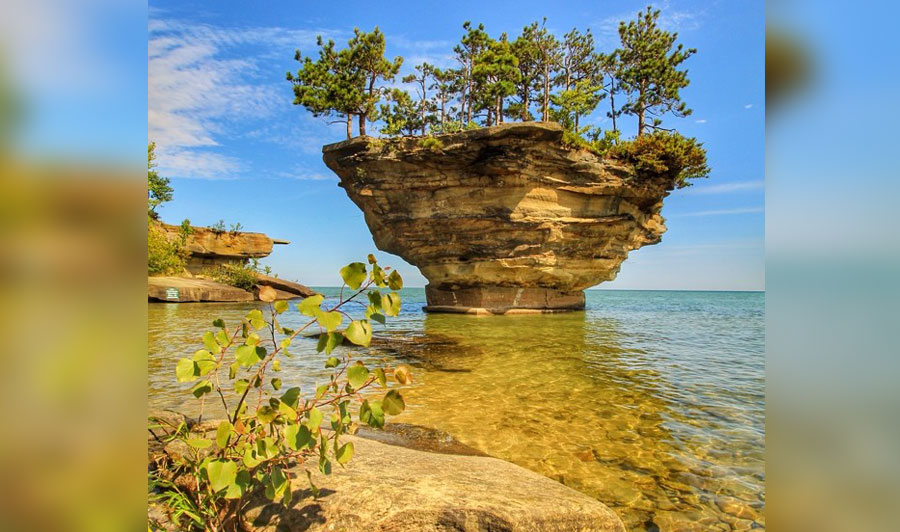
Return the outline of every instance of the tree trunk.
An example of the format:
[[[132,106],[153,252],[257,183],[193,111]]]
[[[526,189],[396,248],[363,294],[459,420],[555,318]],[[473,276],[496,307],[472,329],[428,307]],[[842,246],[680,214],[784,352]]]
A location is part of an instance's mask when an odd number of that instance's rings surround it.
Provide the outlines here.
[[[472,100],[471,65],[471,61],[470,64],[467,68],[467,109],[466,122],[468,123],[472,121]]]
[[[498,95],[497,100],[497,112],[496,110],[497,116],[497,121],[498,125],[503,123],[502,102],[502,97]]]
[[[523,96],[523,107],[521,115],[523,121],[528,121],[529,105],[529,97],[528,90],[527,86]]]
[[[578,131],[579,121],[579,117],[578,113],[575,113],[574,116],[574,127],[576,134]]]
[[[616,121],[616,114],[614,102],[614,93],[615,89],[614,84],[614,79],[611,83],[610,95],[611,109],[611,116],[613,128],[614,133],[617,132]]]
[[[440,122],[442,130],[443,130],[444,125],[445,121],[445,96],[442,92],[441,97],[441,113]]]
[[[425,96],[426,96],[424,79],[423,77],[422,89],[421,110],[422,134],[423,138],[426,134],[426,123],[425,116],[426,115]]]
[[[352,121],[353,115],[349,113],[346,116],[346,130],[347,138],[348,140],[352,138]]]
[[[637,137],[641,137],[644,127],[644,111],[642,108],[638,113],[638,126]]]
[[[361,113],[359,116],[359,130],[360,136],[366,137],[364,136],[368,135],[366,133],[366,115]]]
[[[545,66],[544,77],[544,93],[542,105],[542,121],[549,121],[549,101],[550,87],[549,68]]]

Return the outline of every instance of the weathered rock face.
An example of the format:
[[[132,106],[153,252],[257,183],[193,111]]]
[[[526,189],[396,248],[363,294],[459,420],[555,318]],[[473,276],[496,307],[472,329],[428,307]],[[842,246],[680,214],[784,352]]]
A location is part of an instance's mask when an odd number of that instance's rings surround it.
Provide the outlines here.
[[[448,532],[529,532],[533,531],[562,532],[625,532],[624,525],[614,512],[600,502],[552,480],[504,461],[489,457],[440,454],[408,449],[348,435],[343,440],[354,442],[355,455],[345,468],[335,468],[329,477],[313,472],[313,479],[322,496],[317,500],[306,497],[286,512],[281,505],[258,499],[262,506],[252,503],[248,513],[253,526],[260,531],[293,530],[319,531]],[[306,474],[295,471],[292,488],[297,496],[309,496]]]
[[[249,259],[266,257],[272,252],[274,244],[286,244],[286,241],[273,239],[263,233],[243,232],[217,232],[205,227],[192,227],[193,232],[187,239],[185,247],[191,253],[186,266],[191,273],[195,274],[208,267],[227,262],[243,262]],[[167,224],[160,224],[167,233],[167,237],[172,240],[177,239],[179,234],[179,227]]]
[[[629,251],[659,242],[666,229],[660,213],[664,198],[675,185],[670,177],[636,174],[632,166],[582,150],[569,149],[561,143],[563,128],[555,123],[529,122],[508,124],[436,137],[444,145],[437,152],[423,148],[419,139],[386,140],[357,138],[323,147],[324,162],[338,175],[350,199],[362,210],[378,248],[398,255],[418,267],[429,282],[427,289],[428,310],[467,311],[477,308],[501,313],[513,309],[576,309],[584,307],[583,289],[615,278]]]

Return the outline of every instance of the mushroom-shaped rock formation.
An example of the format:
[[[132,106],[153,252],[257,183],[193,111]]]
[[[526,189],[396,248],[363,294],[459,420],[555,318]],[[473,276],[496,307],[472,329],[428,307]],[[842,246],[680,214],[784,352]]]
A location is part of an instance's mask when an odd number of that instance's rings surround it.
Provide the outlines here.
[[[493,313],[584,309],[584,289],[615,278],[629,251],[659,242],[666,229],[660,213],[664,198],[676,185],[671,175],[641,174],[625,161],[564,145],[562,126],[545,121],[508,124],[438,136],[435,141],[411,138],[393,139],[356,138],[322,147],[324,161],[340,178],[340,185],[363,213],[378,249],[398,255],[419,268],[428,281],[426,311]]]

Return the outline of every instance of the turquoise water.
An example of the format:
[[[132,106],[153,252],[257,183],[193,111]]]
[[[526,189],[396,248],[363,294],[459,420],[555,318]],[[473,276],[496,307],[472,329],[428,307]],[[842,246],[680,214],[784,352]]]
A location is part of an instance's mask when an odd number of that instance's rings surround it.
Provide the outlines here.
[[[408,362],[413,368],[414,384],[403,391],[408,410],[394,419],[444,430],[470,446],[538,472],[595,497],[614,509],[632,531],[764,529],[765,433],[764,293],[746,292],[587,291],[587,310],[567,314],[481,317],[423,313],[424,289],[404,289],[402,314],[374,332],[380,340],[362,359],[387,358],[387,363]],[[197,339],[215,316],[234,322],[259,303],[242,304],[151,304],[149,308],[150,364],[150,405],[193,411],[196,407],[174,382],[174,360],[197,349]],[[323,356],[315,353],[313,340],[302,340],[293,350],[300,355],[285,361],[282,379],[309,391],[323,374]],[[295,312],[283,323],[300,322]],[[337,295],[334,289],[321,288],[326,295]]]

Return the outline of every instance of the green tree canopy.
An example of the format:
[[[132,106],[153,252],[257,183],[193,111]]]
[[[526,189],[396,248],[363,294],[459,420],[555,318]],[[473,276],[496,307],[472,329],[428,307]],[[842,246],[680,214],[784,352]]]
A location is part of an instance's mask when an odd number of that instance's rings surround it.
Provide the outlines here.
[[[618,53],[620,64],[619,75],[621,88],[633,96],[622,108],[623,113],[638,116],[637,136],[642,135],[648,127],[658,129],[661,123],[661,116],[669,111],[679,117],[686,117],[692,112],[681,99],[679,91],[689,84],[686,70],[679,70],[678,66],[695,53],[696,49],[684,49],[682,44],[675,45],[678,33],[670,33],[658,27],[659,11],[648,6],[646,10],[638,14],[637,21],[620,22],[619,31],[622,48]],[[653,122],[647,123],[647,115],[653,116]]]
[[[148,215],[154,219],[158,219],[158,214],[155,209],[160,205],[173,199],[173,189],[170,185],[170,179],[159,176],[155,169],[157,165],[155,162],[156,158],[155,151],[156,145],[154,141],[148,144]]]
[[[518,60],[513,53],[504,33],[498,41],[490,41],[476,59],[473,70],[477,100],[482,108],[487,109],[488,113],[487,121],[488,125],[503,123],[503,99],[515,93],[516,85],[520,79],[520,74],[518,68]]]

